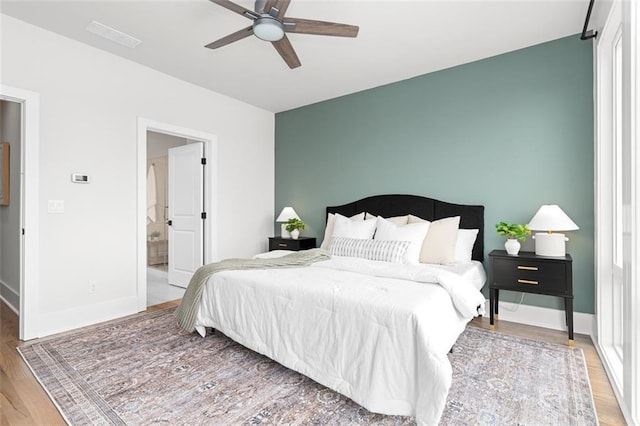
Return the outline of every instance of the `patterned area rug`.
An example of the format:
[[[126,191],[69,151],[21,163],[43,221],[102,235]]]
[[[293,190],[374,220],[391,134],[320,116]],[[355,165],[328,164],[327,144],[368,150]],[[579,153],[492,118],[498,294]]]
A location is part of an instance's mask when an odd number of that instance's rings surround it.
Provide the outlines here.
[[[373,414],[346,398],[285,367],[234,342],[218,332],[205,338],[183,332],[176,326],[172,308],[151,313],[20,347],[19,351],[68,422],[73,425],[147,424],[218,425],[251,424],[329,424],[333,425],[354,424],[398,425],[415,424],[413,418]],[[513,337],[468,326],[449,355],[455,376],[440,425],[595,425],[597,421],[582,350]]]

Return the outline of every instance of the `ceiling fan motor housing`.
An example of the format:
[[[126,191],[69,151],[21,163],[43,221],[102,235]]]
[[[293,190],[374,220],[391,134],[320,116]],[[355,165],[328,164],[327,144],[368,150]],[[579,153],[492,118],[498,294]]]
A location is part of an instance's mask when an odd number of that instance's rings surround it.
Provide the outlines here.
[[[270,15],[268,14],[263,14],[253,22],[253,32],[260,39],[271,42],[281,40],[284,36],[285,32],[284,25],[279,21]]]

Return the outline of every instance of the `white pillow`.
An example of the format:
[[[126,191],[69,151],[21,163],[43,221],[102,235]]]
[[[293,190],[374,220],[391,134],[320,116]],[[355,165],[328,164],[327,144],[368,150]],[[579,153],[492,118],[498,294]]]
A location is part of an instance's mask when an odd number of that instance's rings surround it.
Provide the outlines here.
[[[329,212],[327,219],[327,224],[325,230],[323,241],[320,248],[328,250],[331,238],[333,234],[333,231],[335,219],[335,214]],[[350,217],[351,220],[363,221],[365,217],[365,212],[360,213]]]
[[[424,219],[414,215],[410,214],[408,220],[408,221],[409,224],[414,223],[429,222],[430,224],[430,221]]]
[[[472,260],[472,255],[473,249],[479,230],[477,229],[458,229],[458,231],[455,248],[454,257],[456,262],[466,262]]]
[[[404,263],[407,250],[410,244],[408,241],[392,241],[365,239],[355,239],[340,237],[335,237],[331,239],[329,247],[329,254],[339,256],[355,257],[372,260],[396,263]]]
[[[396,241],[409,241],[410,245],[407,251],[404,263],[413,264],[419,264],[419,260],[421,248],[430,226],[428,222],[415,223],[399,226],[390,221],[378,216],[376,225],[375,240]]]
[[[386,218],[385,219],[395,224],[400,226],[409,224],[408,223],[409,215],[404,215],[406,216],[398,216]],[[365,220],[368,220],[377,219],[377,216],[367,212],[366,215]]]
[[[376,221],[356,221],[336,213],[335,218],[332,237],[342,237],[356,239],[372,239],[376,228]]]
[[[460,216],[455,216],[430,222],[429,230],[425,238],[420,255],[420,263],[447,264],[452,264],[455,260],[455,248],[460,220]],[[413,223],[428,222],[428,221],[409,214],[409,224]]]

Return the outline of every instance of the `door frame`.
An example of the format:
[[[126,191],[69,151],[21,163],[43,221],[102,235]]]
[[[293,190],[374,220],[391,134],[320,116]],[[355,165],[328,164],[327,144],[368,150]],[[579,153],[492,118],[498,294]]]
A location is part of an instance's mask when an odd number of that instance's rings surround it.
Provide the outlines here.
[[[21,238],[20,255],[20,284],[19,340],[27,340],[39,337],[38,285],[39,281],[39,179],[40,97],[38,93],[0,84],[0,99],[21,104],[21,173],[20,198],[21,202],[20,223],[20,228],[25,230]]]
[[[146,271],[147,267],[146,246],[146,196],[147,130],[202,142],[204,143],[204,154],[207,159],[207,164],[204,169],[204,206],[207,216],[204,226],[204,255],[205,263],[210,263],[218,260],[217,247],[217,211],[216,207],[217,193],[217,139],[215,135],[197,130],[180,127],[175,125],[138,117],[137,122],[137,213],[136,221],[137,225],[137,283],[138,311],[146,311],[147,285]]]
[[[616,0],[613,4],[598,35],[594,51],[595,127],[595,250],[597,333],[594,343],[625,418],[629,424],[640,424],[640,343],[636,337],[640,331],[640,290],[637,285],[640,275],[640,175],[637,171],[640,164],[640,151],[636,144],[640,122],[638,116],[640,93],[640,44],[637,40],[640,33],[640,5],[636,2],[627,2]],[[607,204],[611,202],[612,156],[607,137],[613,124],[610,117],[611,104],[610,71],[612,46],[611,42],[620,27],[622,31],[622,114],[623,184],[625,196],[623,200],[623,298],[622,303],[624,316],[623,357],[610,354],[611,333],[608,329],[609,324],[607,316],[612,313],[610,296],[611,256],[613,249],[611,242],[612,228],[612,217]]]

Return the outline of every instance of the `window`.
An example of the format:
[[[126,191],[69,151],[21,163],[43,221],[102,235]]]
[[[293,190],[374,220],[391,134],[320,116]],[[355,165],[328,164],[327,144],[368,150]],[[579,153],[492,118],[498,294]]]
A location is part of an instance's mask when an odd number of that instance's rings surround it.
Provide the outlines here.
[[[611,130],[611,144],[613,164],[611,176],[613,200],[612,206],[613,212],[613,246],[611,298],[612,302],[611,311],[611,334],[612,338],[611,345],[617,357],[623,362],[623,341],[624,331],[623,327],[624,309],[624,279],[623,275],[624,219],[623,157],[622,98],[622,32],[620,27],[613,41],[611,84],[612,105]]]
[[[596,208],[597,262],[596,267],[597,293],[596,308],[597,314],[598,344],[608,369],[613,386],[621,391],[623,384],[624,331],[623,327],[624,309],[623,287],[625,268],[625,201],[625,189],[628,184],[625,180],[625,166],[623,124],[624,103],[623,82],[623,45],[624,35],[621,16],[621,6],[619,2],[614,2],[606,24],[598,36],[596,52],[596,97],[597,101],[596,120]]]

